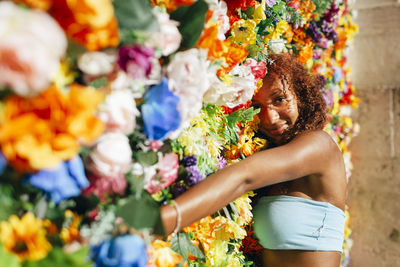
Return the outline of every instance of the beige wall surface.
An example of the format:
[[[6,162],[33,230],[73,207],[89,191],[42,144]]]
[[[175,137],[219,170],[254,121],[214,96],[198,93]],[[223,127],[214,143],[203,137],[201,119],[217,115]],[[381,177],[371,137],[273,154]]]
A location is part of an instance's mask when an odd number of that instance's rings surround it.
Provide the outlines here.
[[[353,49],[349,52],[350,64],[353,70],[352,78],[356,87],[356,94],[361,100],[359,109],[354,112],[353,117],[361,126],[360,135],[354,138],[350,146],[353,156],[354,170],[349,182],[348,199],[348,205],[350,209],[350,226],[353,230],[351,237],[354,243],[351,251],[349,267],[400,267],[400,0],[357,0],[353,5],[356,12],[355,22],[360,26],[359,34],[354,38]]]

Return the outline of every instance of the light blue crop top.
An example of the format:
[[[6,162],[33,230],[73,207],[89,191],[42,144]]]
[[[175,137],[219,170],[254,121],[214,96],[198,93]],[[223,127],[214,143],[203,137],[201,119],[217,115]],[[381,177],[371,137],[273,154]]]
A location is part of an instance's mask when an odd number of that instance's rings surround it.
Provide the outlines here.
[[[261,245],[265,248],[270,249],[293,250],[330,251],[338,251],[342,252],[342,248],[344,237],[345,214],[341,209],[327,202],[316,201],[303,198],[284,195],[261,197],[254,209],[254,231]]]

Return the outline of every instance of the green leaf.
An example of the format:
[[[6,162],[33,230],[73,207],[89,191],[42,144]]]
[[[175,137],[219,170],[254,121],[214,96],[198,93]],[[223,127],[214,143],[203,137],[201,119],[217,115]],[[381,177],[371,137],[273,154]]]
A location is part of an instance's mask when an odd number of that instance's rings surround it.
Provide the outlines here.
[[[107,78],[105,77],[101,77],[99,78],[98,78],[93,81],[88,85],[95,88],[100,88],[105,86],[107,83]]]
[[[143,192],[140,199],[137,199],[133,197],[129,198],[126,203],[118,207],[116,212],[116,216],[123,218],[125,223],[129,226],[134,228],[138,230],[143,229],[151,229],[154,234],[164,235],[164,230],[162,225],[160,213],[160,209],[156,201],[147,193]]]
[[[205,19],[208,8],[207,4],[204,0],[200,0],[189,6],[182,5],[177,9],[171,13],[171,19],[178,21],[180,23],[178,28],[182,36],[181,47],[184,48],[190,48],[194,46],[199,38],[202,31],[204,27]]]
[[[203,252],[196,246],[191,242],[188,236],[188,234],[184,233],[179,233],[174,237],[172,238],[171,243],[171,249],[180,254],[186,260],[189,256],[189,254],[194,256],[201,260],[205,260],[205,256]]]
[[[159,25],[156,18],[152,12],[152,8],[149,0],[114,0],[113,3],[115,15],[117,18],[120,29],[126,29],[148,31],[152,31],[154,32],[159,31]]]
[[[147,152],[139,151],[136,154],[136,160],[144,166],[147,167],[151,166],[157,163],[158,159],[157,153],[154,151],[151,150]]]
[[[23,267],[55,267],[53,266],[62,267],[92,267],[92,262],[88,260],[89,251],[88,247],[84,247],[79,250],[75,252],[71,253],[66,253],[60,248],[55,248],[49,253],[45,259],[38,261],[27,261],[22,264]]]
[[[20,267],[21,265],[17,257],[13,254],[6,252],[3,247],[1,243],[0,244],[0,266],[15,267]]]

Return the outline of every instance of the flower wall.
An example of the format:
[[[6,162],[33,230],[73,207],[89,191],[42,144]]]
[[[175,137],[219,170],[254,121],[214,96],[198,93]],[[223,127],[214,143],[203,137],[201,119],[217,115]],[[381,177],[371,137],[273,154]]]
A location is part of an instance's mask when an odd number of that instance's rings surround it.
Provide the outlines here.
[[[251,266],[255,255],[262,249],[252,235],[251,192],[246,193],[215,214],[202,219],[174,236],[164,237],[160,219],[159,208],[221,168],[268,147],[267,141],[257,136],[257,111],[249,105],[255,91],[261,87],[269,55],[275,53],[293,53],[310,71],[324,76],[326,83],[324,94],[329,110],[330,122],[325,129],[336,140],[344,155],[348,177],[352,169],[350,153],[346,147],[359,128],[349,116],[358,103],[349,75],[347,60],[348,47],[357,29],[346,0],[237,0],[233,1],[211,0],[102,0],[92,1],[17,0],[0,1],[0,266],[9,266],[111,266]],[[350,230],[347,226],[341,266],[346,266],[351,245]]]

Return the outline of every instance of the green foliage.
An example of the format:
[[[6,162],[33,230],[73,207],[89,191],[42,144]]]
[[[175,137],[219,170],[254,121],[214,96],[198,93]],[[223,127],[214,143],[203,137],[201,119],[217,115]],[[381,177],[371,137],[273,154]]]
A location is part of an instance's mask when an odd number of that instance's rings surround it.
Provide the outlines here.
[[[185,49],[193,47],[196,43],[199,38],[202,31],[204,27],[205,19],[208,8],[207,4],[204,0],[200,0],[189,6],[182,5],[177,9],[171,13],[171,19],[175,20],[179,22],[179,26],[178,28],[182,36],[181,48]]]
[[[93,81],[88,85],[95,88],[100,88],[106,86],[108,82],[107,78],[105,77],[101,77],[99,78],[98,78]]]
[[[184,233],[179,233],[171,239],[171,249],[183,256],[182,257],[182,261],[179,266],[183,266],[181,265],[188,259],[189,255],[189,254],[194,256],[201,260],[205,260],[205,256],[203,252],[191,242],[189,237],[188,234]]]
[[[88,257],[89,251],[89,247],[84,247],[79,250],[75,252],[71,253],[66,253],[60,248],[55,248],[49,253],[45,259],[38,261],[27,261],[22,264],[22,267],[56,267],[54,266],[61,267],[91,267],[92,263],[90,262]],[[9,265],[4,265],[7,266]]]
[[[17,257],[13,254],[6,252],[3,247],[1,243],[0,244],[0,266],[9,267],[21,267],[21,265]]]
[[[251,121],[253,120],[253,116],[259,113],[260,109],[256,109],[255,111],[253,107],[251,107],[245,110],[243,109],[240,109],[228,115],[227,116],[227,124],[224,130],[224,134],[227,140],[231,143],[236,144],[239,139],[238,131],[240,130],[236,123],[243,123],[247,121]]]
[[[157,153],[155,151],[151,150],[147,152],[141,151],[137,151],[135,154],[136,161],[143,165],[143,166],[148,167],[153,165],[157,163],[158,159]]]
[[[145,229],[152,229],[155,231],[152,233],[159,235],[164,235],[164,231],[161,220],[160,213],[159,205],[147,192],[143,191],[140,198],[130,197],[123,203],[117,207],[116,216],[123,218],[125,224],[138,230]]]
[[[148,0],[114,0],[113,3],[115,15],[117,18],[120,29],[139,30],[146,31],[150,31],[154,32],[159,31],[159,26],[157,20],[152,12],[152,8]]]
[[[317,14],[317,16],[316,20],[318,21],[323,15],[326,10],[331,6],[332,2],[332,0],[312,0],[316,7],[313,13],[316,14]]]

